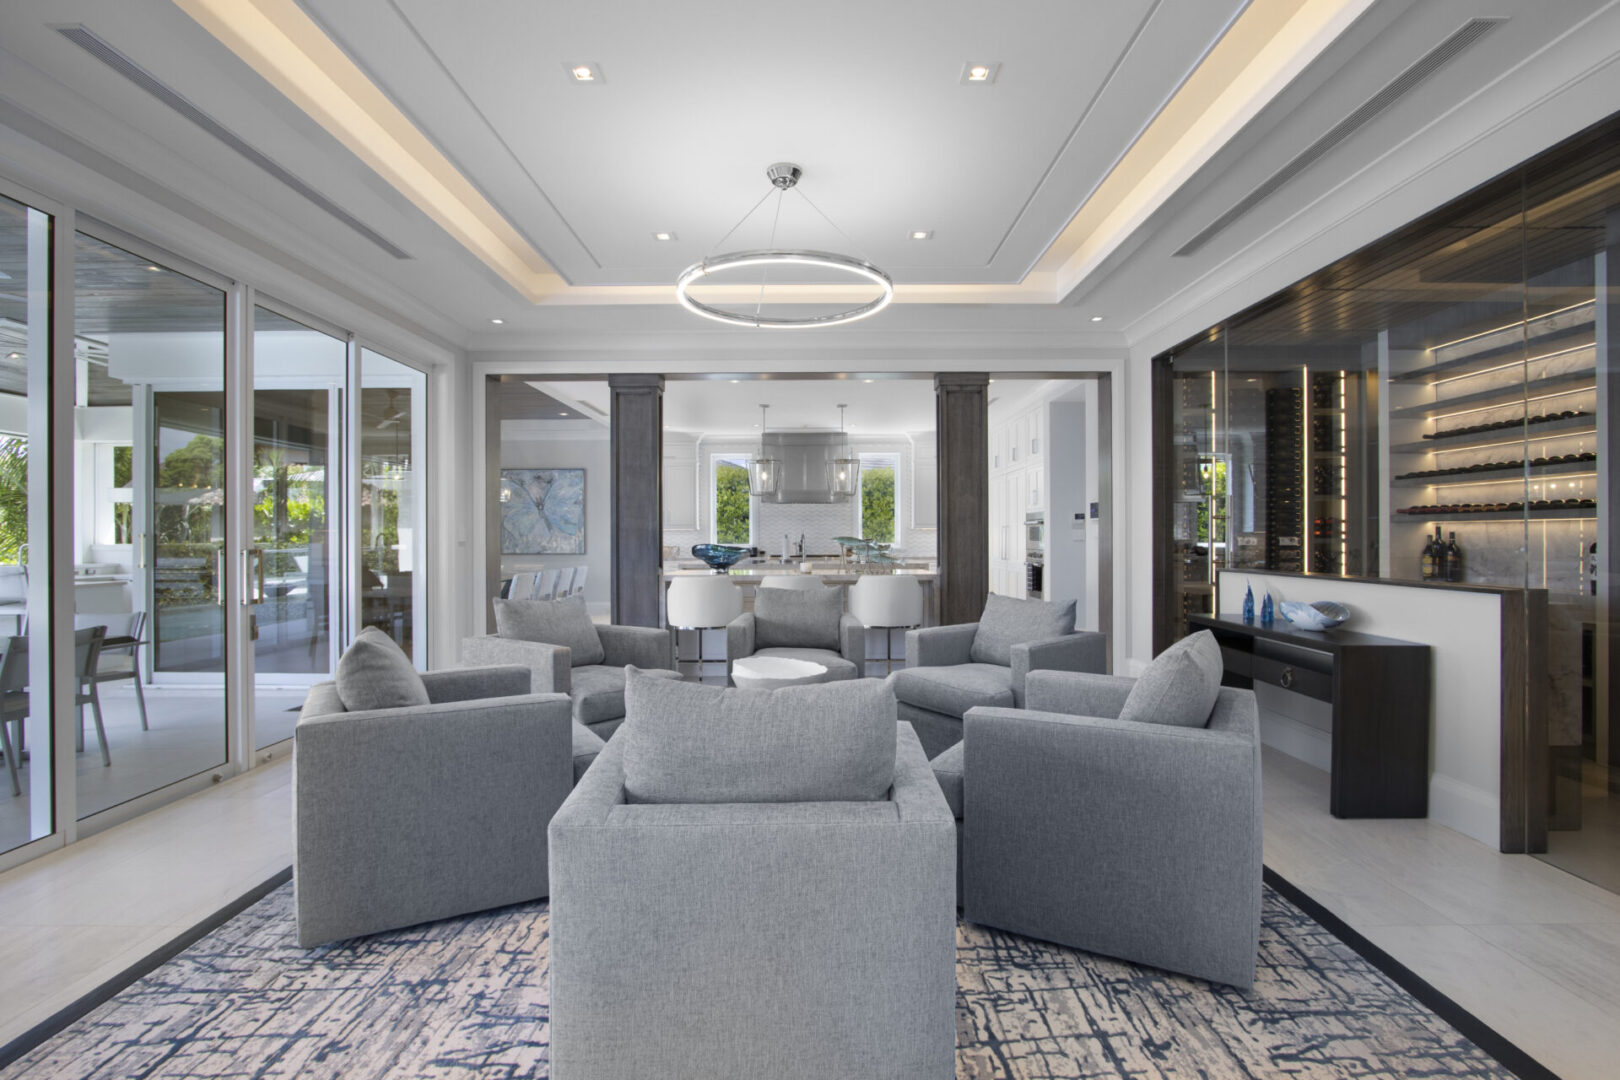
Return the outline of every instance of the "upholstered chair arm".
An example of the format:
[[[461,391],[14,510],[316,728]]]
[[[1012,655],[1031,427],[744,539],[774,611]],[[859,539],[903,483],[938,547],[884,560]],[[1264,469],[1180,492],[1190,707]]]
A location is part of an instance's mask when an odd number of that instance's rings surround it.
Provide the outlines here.
[[[1101,673],[1106,670],[1106,635],[1095,632],[1082,631],[1036,642],[1015,644],[1010,647],[1012,686],[1015,704],[1021,707],[1025,705],[1025,684],[1027,675],[1033,670],[1054,670],[1076,672]]]
[[[644,669],[674,669],[674,663],[671,632],[666,629],[655,627],[598,625],[596,629],[604,650],[603,665],[617,667],[631,665]]]
[[[732,620],[726,627],[727,660],[727,674],[730,675],[735,660],[745,657],[751,656],[755,653],[756,628],[755,615],[751,612],[744,612]]]
[[[1202,729],[1022,710],[974,708],[964,717],[964,918],[1020,932],[1038,922],[1044,934],[1088,949],[1240,986],[1253,984],[1262,875],[1260,756],[1254,725]],[[1254,711],[1252,693],[1236,707]],[[1043,873],[1031,876],[1025,869],[1037,862]]]
[[[570,693],[571,650],[566,647],[490,635],[462,639],[462,663],[467,666],[523,666],[532,670],[531,693]]]
[[[866,653],[866,626],[855,616],[845,611],[840,617],[839,631],[840,651],[843,658],[856,664],[858,673],[864,672]]]
[[[1135,682],[1133,678],[1101,674],[1042,670],[1030,672],[1024,682],[1025,709],[1077,716],[1086,716],[1117,719]]]
[[[433,704],[526,695],[532,693],[531,672],[526,666],[508,666],[449,669],[422,673],[422,681]]]
[[[908,630],[906,634],[906,649],[907,667],[944,666],[968,663],[978,624],[974,622]]]

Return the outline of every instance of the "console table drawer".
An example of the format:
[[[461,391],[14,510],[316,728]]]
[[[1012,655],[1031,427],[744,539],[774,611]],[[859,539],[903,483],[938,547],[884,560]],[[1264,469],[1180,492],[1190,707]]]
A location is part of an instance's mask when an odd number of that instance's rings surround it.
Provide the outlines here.
[[[1262,656],[1252,656],[1250,660],[1250,675],[1254,681],[1269,684],[1329,703],[1333,702],[1333,678],[1331,673],[1319,671],[1293,663]]]

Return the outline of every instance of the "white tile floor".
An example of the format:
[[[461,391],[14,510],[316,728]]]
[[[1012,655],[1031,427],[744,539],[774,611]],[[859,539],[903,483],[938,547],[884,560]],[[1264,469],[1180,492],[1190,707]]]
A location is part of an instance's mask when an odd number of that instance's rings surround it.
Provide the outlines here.
[[[6,912],[7,933],[0,936],[0,1045],[16,1037],[291,864],[291,761],[285,758],[1,874],[0,909]]]
[[[1265,759],[1266,864],[1566,1080],[1612,1080],[1620,1069],[1620,897],[1527,856],[1505,856],[1430,821],[1334,820],[1327,812],[1327,774],[1268,750]],[[290,760],[284,759],[0,875],[0,910],[7,911],[8,934],[0,939],[0,1045],[19,1034],[291,863]]]
[[[1388,953],[1565,1080],[1611,1080],[1620,1074],[1620,897],[1530,856],[1504,855],[1428,820],[1336,820],[1328,812],[1328,774],[1267,748],[1265,756],[1265,863]]]

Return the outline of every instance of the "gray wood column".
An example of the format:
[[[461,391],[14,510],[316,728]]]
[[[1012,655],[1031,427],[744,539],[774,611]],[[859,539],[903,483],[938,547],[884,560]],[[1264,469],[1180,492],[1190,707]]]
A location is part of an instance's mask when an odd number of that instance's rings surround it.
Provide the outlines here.
[[[988,375],[984,373],[942,373],[935,375],[938,472],[938,511],[939,621],[941,625],[974,622],[981,616],[988,592]]]
[[[662,375],[610,375],[611,405],[612,540],[611,619],[617,625],[659,626],[661,557],[662,397],[664,382]]]

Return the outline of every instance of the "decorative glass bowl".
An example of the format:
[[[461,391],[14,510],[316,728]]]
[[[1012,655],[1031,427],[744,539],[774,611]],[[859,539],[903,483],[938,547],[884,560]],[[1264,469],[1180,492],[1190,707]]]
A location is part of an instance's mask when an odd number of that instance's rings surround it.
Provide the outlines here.
[[[713,544],[700,544],[692,547],[691,554],[707,565],[716,573],[724,573],[749,553],[747,548]]]
[[[1309,603],[1284,601],[1279,604],[1279,611],[1287,621],[1302,630],[1323,631],[1335,628],[1347,621],[1351,613],[1345,605],[1330,601],[1320,601]]]

